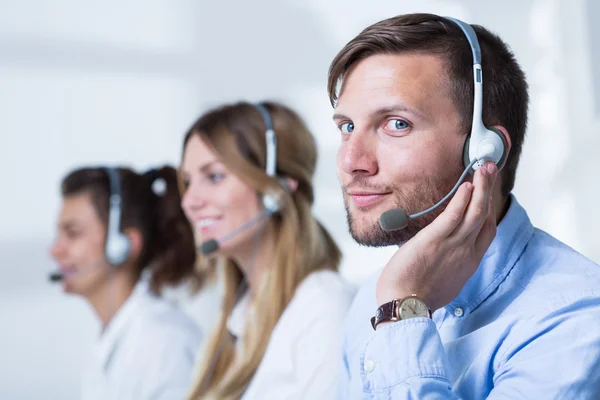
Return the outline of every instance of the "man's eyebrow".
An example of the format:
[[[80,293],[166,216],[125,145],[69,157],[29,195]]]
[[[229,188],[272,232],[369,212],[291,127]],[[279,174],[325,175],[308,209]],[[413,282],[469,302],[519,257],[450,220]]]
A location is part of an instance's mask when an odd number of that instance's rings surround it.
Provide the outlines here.
[[[335,113],[333,116],[333,120],[335,121],[340,120],[349,120],[350,118],[344,115],[339,113]]]
[[[400,111],[408,112],[424,120],[429,119],[423,113],[413,108],[402,105],[392,105],[390,106],[381,107],[371,112],[369,116],[371,117],[376,115],[380,115],[389,114]],[[343,114],[339,113],[335,113],[333,116],[333,121],[344,120],[350,120],[352,119]]]
[[[374,111],[371,115],[377,115],[388,114],[400,111],[408,112],[422,119],[427,119],[427,117],[420,111],[416,109],[403,105],[394,105],[390,106],[382,107]]]

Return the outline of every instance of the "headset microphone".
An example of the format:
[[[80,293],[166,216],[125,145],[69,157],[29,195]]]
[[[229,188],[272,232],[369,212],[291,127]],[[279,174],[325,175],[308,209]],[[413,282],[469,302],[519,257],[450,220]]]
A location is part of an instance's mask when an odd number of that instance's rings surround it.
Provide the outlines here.
[[[466,140],[463,150],[463,163],[466,168],[453,188],[446,196],[435,205],[424,211],[409,215],[405,209],[399,208],[388,210],[380,216],[379,223],[382,230],[389,232],[405,228],[410,220],[424,215],[438,208],[454,194],[469,172],[482,167],[489,161],[494,162],[500,170],[506,159],[506,150],[507,144],[503,134],[494,128],[489,128],[484,125],[482,120],[483,90],[483,80],[481,62],[481,49],[475,32],[470,25],[456,19],[448,17],[446,19],[457,25],[463,32],[471,48],[473,59],[474,105],[471,131]]]
[[[218,250],[221,243],[223,243],[255,225],[256,224],[272,215],[275,212],[271,209],[269,210],[265,210],[260,214],[256,217],[245,223],[239,227],[232,231],[228,233],[219,239],[211,239],[203,242],[200,247],[200,252],[205,255],[208,255]]]
[[[53,283],[59,282],[71,278],[76,277],[87,274],[100,267],[106,265],[106,261],[103,259],[101,259],[87,266],[76,271],[70,272],[55,271],[51,272],[48,276],[49,281]]]
[[[49,274],[48,279],[52,282],[57,282],[62,281],[65,277],[63,273],[56,271]]]
[[[467,167],[463,172],[455,185],[449,193],[441,200],[436,204],[428,209],[421,212],[409,215],[405,209],[401,208],[391,209],[383,213],[380,217],[380,227],[385,231],[391,232],[405,228],[408,224],[409,220],[420,217],[436,209],[449,199],[457,190],[471,169],[478,161],[476,158]]]

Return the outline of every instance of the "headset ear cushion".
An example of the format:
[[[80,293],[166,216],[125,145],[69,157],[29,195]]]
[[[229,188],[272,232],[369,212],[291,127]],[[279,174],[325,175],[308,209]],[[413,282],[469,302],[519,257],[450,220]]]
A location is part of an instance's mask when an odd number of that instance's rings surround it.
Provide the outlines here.
[[[282,177],[276,178],[281,187],[281,189],[272,189],[261,195],[261,199],[264,209],[270,210],[274,213],[278,212],[281,210],[284,201],[282,197],[287,193],[291,193],[291,188],[287,180]],[[284,193],[282,193],[282,188]]]
[[[277,177],[277,181],[282,188],[277,188],[269,189],[266,193],[260,194],[261,201],[265,209],[270,211],[274,213],[281,211],[284,201],[283,197],[287,194],[292,193],[292,189],[286,178],[282,177]]]
[[[466,138],[463,148],[463,158],[464,168],[465,168],[469,165],[471,161],[469,157],[469,147],[471,134],[469,133]],[[469,171],[470,175],[474,173],[474,169],[472,167]]]
[[[131,244],[128,237],[122,233],[119,233],[116,235],[108,238],[107,241],[105,251],[105,256],[110,265],[116,266],[125,262],[129,255],[131,248]]]
[[[489,130],[493,132],[499,136],[502,142],[503,148],[501,159],[499,161],[497,165],[498,170],[500,170],[504,165],[506,161],[507,155],[507,142],[503,134],[498,129],[491,127],[493,128],[488,128]]]
[[[502,156],[497,165],[499,171],[504,165],[507,157],[507,143],[504,136],[500,131],[495,128],[486,128],[490,131],[498,135],[502,142],[503,148]],[[463,161],[465,169],[469,165],[471,161],[469,157],[469,148],[471,133],[466,138],[463,148]],[[472,167],[469,172],[470,174],[474,174],[474,170]]]
[[[264,209],[269,211],[272,213],[278,213],[281,209],[281,201],[280,194],[273,192],[269,192],[261,195],[261,201],[263,205]]]

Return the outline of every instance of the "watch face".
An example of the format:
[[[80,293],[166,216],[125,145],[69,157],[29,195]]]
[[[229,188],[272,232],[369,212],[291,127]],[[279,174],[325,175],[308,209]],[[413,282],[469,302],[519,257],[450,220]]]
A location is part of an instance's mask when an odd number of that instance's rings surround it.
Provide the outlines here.
[[[407,298],[400,304],[399,309],[399,313],[400,319],[406,319],[420,317],[425,317],[429,318],[429,310],[423,301],[416,298]]]

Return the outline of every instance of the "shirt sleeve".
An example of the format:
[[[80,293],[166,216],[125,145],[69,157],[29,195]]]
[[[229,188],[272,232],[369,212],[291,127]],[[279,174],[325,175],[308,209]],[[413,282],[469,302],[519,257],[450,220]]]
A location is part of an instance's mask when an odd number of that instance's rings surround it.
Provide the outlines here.
[[[535,320],[524,321],[499,356],[489,377],[495,383],[487,399],[492,400],[511,398],[560,398],[597,399],[600,392],[600,309],[597,305],[585,304],[571,304]],[[453,392],[450,380],[450,367],[439,335],[433,321],[422,317],[381,326],[367,344],[362,359],[361,372],[364,392],[373,398],[430,399],[459,399],[458,395]]]
[[[581,299],[562,306],[539,318],[535,318],[522,325],[523,333],[516,338],[499,358],[494,377],[494,388],[489,397],[490,399],[519,398],[551,398],[591,400],[600,398],[600,306],[596,298]]]
[[[364,391],[377,398],[427,399],[452,399],[457,398],[452,392],[447,370],[448,364],[443,346],[435,325],[432,320],[425,318],[416,318],[388,324],[378,327],[375,335],[367,342],[365,351],[361,358],[361,373]]]

